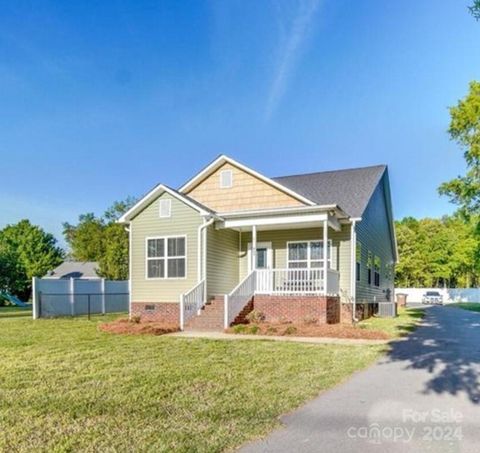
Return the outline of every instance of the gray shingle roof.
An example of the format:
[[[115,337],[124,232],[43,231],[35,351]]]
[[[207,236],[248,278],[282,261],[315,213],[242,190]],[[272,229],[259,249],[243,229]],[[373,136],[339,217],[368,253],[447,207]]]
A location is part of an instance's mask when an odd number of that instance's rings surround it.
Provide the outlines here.
[[[50,278],[66,279],[67,278],[99,278],[96,269],[98,269],[98,262],[85,262],[69,261],[65,261],[56,268],[46,274],[45,277]]]
[[[380,165],[368,167],[341,170],[277,177],[271,179],[281,184],[316,203],[321,205],[336,204],[352,217],[361,217],[376,187],[387,168],[386,165]]]

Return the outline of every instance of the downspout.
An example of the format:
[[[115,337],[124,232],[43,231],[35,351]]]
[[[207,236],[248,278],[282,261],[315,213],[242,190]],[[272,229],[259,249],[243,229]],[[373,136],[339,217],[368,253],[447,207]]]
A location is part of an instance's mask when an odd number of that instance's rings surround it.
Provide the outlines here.
[[[356,271],[356,244],[357,240],[356,227],[356,220],[352,220],[351,233],[351,276],[350,294],[352,302],[352,321],[357,324],[358,320],[356,316],[356,284],[357,280]]]
[[[209,219],[208,221],[204,218],[203,224],[198,227],[197,246],[197,266],[198,284],[205,277],[206,273],[206,246],[207,248],[206,239],[206,233],[204,236],[202,233],[206,232],[206,228],[214,223],[215,219],[213,218]],[[202,242],[203,242],[203,253],[202,252]],[[202,235],[203,237],[203,241],[202,240]]]

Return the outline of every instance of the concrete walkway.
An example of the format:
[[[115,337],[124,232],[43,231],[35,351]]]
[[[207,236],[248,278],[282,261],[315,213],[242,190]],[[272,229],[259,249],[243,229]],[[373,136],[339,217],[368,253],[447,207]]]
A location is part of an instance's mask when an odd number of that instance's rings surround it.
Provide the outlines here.
[[[449,307],[432,307],[427,310],[427,315],[422,324],[407,340],[393,343],[391,352],[370,368],[356,374],[347,382],[323,394],[297,411],[281,418],[285,427],[274,432],[264,440],[244,446],[242,452],[333,452],[337,453],[358,452],[480,452],[480,314]]]
[[[200,338],[218,340],[265,340],[287,342],[291,342],[315,344],[328,344],[351,345],[379,345],[386,344],[392,340],[379,340],[357,339],[347,339],[323,337],[305,337],[258,335],[248,334],[232,334],[221,332],[191,331],[184,331],[167,334],[169,336],[184,338]]]

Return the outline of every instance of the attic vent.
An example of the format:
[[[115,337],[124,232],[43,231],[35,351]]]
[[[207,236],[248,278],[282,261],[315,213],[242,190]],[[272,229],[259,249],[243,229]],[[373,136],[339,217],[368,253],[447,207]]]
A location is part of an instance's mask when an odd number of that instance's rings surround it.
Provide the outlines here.
[[[171,200],[169,199],[162,199],[164,200],[160,200],[159,207],[159,217],[164,218],[172,217],[171,216]]]
[[[232,187],[233,183],[233,174],[232,170],[224,170],[220,172],[220,188],[228,188]]]

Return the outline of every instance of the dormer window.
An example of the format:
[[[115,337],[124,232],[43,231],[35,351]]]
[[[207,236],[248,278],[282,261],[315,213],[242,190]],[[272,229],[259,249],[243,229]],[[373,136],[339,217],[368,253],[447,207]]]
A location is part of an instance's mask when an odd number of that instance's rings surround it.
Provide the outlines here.
[[[231,188],[233,185],[233,174],[232,170],[222,170],[220,173],[220,188]]]
[[[169,199],[161,199],[159,205],[159,217],[162,218],[167,218],[171,217],[171,200]]]

